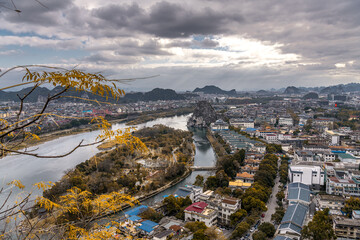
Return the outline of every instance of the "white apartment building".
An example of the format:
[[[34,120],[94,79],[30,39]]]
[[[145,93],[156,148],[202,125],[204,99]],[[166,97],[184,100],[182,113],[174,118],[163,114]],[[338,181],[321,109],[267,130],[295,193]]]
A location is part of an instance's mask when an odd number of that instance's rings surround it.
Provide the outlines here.
[[[311,187],[319,190],[320,186],[324,185],[325,178],[325,174],[321,167],[320,166],[296,165],[291,165],[293,166],[289,166],[288,174],[290,183],[291,182],[297,182],[305,184],[311,186]]]
[[[279,125],[282,125],[293,126],[293,119],[288,117],[280,117],[279,120]]]
[[[226,198],[222,200],[221,205],[219,211],[219,219],[221,223],[226,224],[230,224],[230,215],[234,213],[239,209],[241,208],[241,202],[239,199],[231,198]]]
[[[231,125],[237,128],[254,128],[254,122],[253,120],[245,119],[230,119],[230,125]]]
[[[265,140],[269,142],[274,142],[278,140],[276,139],[278,139],[276,134],[268,134],[266,135],[265,136]]]
[[[199,221],[204,222],[207,227],[209,227],[213,226],[217,224],[217,217],[218,213],[215,209],[209,208],[207,203],[203,202],[195,202],[184,210],[185,216],[185,221]]]

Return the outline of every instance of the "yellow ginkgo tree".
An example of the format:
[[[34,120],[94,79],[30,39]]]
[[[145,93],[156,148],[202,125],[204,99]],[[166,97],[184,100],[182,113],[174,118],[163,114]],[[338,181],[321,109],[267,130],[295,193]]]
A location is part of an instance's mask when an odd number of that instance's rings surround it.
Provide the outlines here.
[[[27,155],[42,158],[60,158],[70,154],[79,148],[104,141],[111,141],[118,145],[124,144],[133,150],[146,150],[146,146],[142,143],[140,139],[132,135],[130,129],[113,131],[110,123],[102,117],[94,117],[88,121],[97,126],[101,131],[95,142],[86,144],[82,141],[75,143],[73,148],[67,152],[60,155],[42,155],[19,146],[25,146],[30,141],[39,140],[42,136],[29,130],[35,128],[41,131],[41,124],[47,118],[57,117],[70,118],[66,116],[60,116],[55,112],[47,111],[50,103],[63,98],[78,98],[98,104],[108,104],[109,99],[117,100],[126,93],[117,84],[133,79],[108,79],[99,73],[90,73],[75,69],[70,70],[46,66],[30,65],[26,66],[16,66],[0,73],[0,81],[8,72],[23,70],[24,74],[21,83],[7,86],[0,89],[5,90],[23,86],[30,86],[29,91],[19,97],[19,105],[15,120],[10,121],[5,118],[0,118],[0,158],[10,154],[16,154]],[[33,238],[40,238],[41,234],[56,235],[60,238],[77,238],[102,239],[95,236],[109,236],[104,231],[89,231],[89,224],[95,219],[108,213],[121,210],[126,205],[131,205],[136,203],[131,196],[115,192],[104,195],[96,196],[87,191],[83,191],[78,188],[72,188],[56,203],[39,196],[35,201],[35,205],[45,209],[50,215],[44,219],[36,218],[30,218],[25,211],[29,211],[29,199],[31,192],[22,192],[22,198],[10,206],[7,202],[11,193],[6,196],[4,202],[0,204],[0,239],[18,237],[22,239]],[[58,87],[59,91],[47,96],[41,108],[36,112],[24,115],[24,103],[35,90],[44,85]],[[73,92],[83,92],[102,97],[103,101],[88,99],[70,95]],[[33,187],[44,190],[50,187],[53,183],[38,183]],[[15,180],[8,184],[24,191],[24,187],[20,181]],[[21,234],[19,235],[20,226],[16,225],[17,221],[12,221],[17,218],[21,218]],[[0,195],[5,193],[0,189]]]

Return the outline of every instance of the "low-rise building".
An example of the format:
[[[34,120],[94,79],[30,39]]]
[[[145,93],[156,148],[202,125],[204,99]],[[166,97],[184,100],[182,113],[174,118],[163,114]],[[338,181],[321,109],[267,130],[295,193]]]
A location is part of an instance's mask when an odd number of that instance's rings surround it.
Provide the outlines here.
[[[241,208],[241,202],[239,199],[233,198],[224,198],[221,202],[221,204],[219,210],[219,223],[227,225],[231,224],[230,223],[230,215],[234,213],[239,209]]]
[[[238,179],[234,181],[230,181],[229,183],[229,187],[232,189],[242,189],[244,190],[250,187],[251,187],[252,183],[245,183],[241,180]]]
[[[179,188],[174,194],[174,196],[179,197],[181,197],[186,198],[187,196],[192,200],[190,201],[194,202],[198,201],[200,195],[202,194],[203,190],[202,188],[197,186],[191,185],[187,185],[183,187],[179,187]]]
[[[343,179],[336,177],[328,177],[326,183],[326,193],[329,194],[339,195],[348,196],[360,196],[360,190],[356,183],[351,179]]]
[[[217,221],[217,215],[218,215],[217,211],[211,208],[209,208],[207,203],[203,202],[196,202],[184,209],[185,217],[185,221],[199,221],[204,222],[206,226],[210,227],[216,225]]]
[[[308,206],[310,203],[310,187],[307,185],[299,183],[291,183],[288,185],[287,196],[287,200],[289,204],[289,205],[294,204],[300,203]]]
[[[279,125],[293,126],[293,122],[294,123],[292,118],[290,117],[280,117],[279,120]]]
[[[305,221],[308,211],[308,206],[306,206],[300,203],[296,203],[298,204],[289,205],[287,210],[282,220],[278,229],[278,234],[293,239],[300,239],[301,235],[301,231]]]
[[[341,217],[337,217],[333,219],[333,227],[335,231],[335,233],[338,238],[355,239],[360,239],[360,221],[357,219],[352,219]]]
[[[233,118],[235,119],[230,119],[230,125],[231,125],[237,128],[254,128],[254,120],[248,119],[243,119],[235,118],[237,119]]]
[[[292,182],[297,182],[305,184],[310,186],[315,189],[320,189],[320,186],[323,186],[324,184],[325,175],[324,172],[320,166],[306,165],[291,165],[288,170],[289,180],[292,184]]]
[[[352,219],[356,219],[360,221],[360,210],[353,210],[352,213]]]
[[[228,123],[224,122],[222,119],[218,119],[217,121],[216,119],[216,122],[210,124],[211,130],[213,131],[228,130],[229,128],[229,127]]]
[[[323,210],[327,208],[330,210],[330,214],[335,214],[339,215],[341,214],[341,210],[344,206],[345,201],[344,197],[340,196],[332,195],[319,194],[316,198],[316,202],[319,209],[319,210]]]
[[[253,183],[254,181],[254,175],[251,174],[247,172],[243,172],[241,173],[237,173],[236,177],[234,178],[237,179],[241,180],[245,183]]]

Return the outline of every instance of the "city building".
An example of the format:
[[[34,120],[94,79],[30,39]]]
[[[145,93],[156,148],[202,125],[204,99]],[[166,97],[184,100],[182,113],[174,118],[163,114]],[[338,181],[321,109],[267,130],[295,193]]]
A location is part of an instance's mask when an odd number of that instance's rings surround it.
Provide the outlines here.
[[[231,224],[230,223],[230,215],[234,213],[239,209],[241,208],[241,202],[239,199],[233,198],[224,198],[221,202],[221,204],[219,210],[219,223],[227,225]]]
[[[238,179],[234,181],[230,181],[229,183],[229,187],[232,189],[242,189],[244,190],[250,187],[251,187],[252,183],[245,183],[241,180]]]
[[[209,208],[207,203],[203,202],[196,202],[184,209],[185,217],[185,221],[199,221],[204,222],[206,226],[210,227],[216,225],[217,223],[217,215],[218,217],[217,211],[211,208]]]
[[[320,166],[306,165],[290,165],[288,170],[289,180],[292,184],[292,182],[297,182],[305,184],[311,186],[311,188],[315,189],[319,189],[321,188],[319,187],[324,185],[325,174]]]
[[[210,124],[210,127],[212,131],[228,130],[229,128],[229,127],[228,123],[224,122],[222,119],[218,119],[217,121],[216,119],[216,122]]]
[[[341,209],[344,207],[345,199],[343,196],[332,195],[322,194],[318,194],[316,198],[316,203],[319,210],[323,210],[327,208],[329,209],[331,215],[332,214],[341,215]]]
[[[289,204],[289,205],[294,204],[300,203],[304,205],[309,205],[311,201],[310,200],[310,187],[307,185],[299,183],[290,183],[288,186],[287,196],[287,200]]]
[[[338,238],[353,239],[360,239],[360,221],[357,219],[350,219],[342,217],[335,217],[337,218],[333,218],[333,227],[335,231],[335,233]]]
[[[237,173],[236,177],[234,178],[237,179],[241,180],[245,183],[253,183],[254,181],[254,175],[250,174],[247,172],[243,172],[241,173]]]
[[[281,222],[279,227],[278,228],[278,234],[293,239],[300,239],[301,235],[301,231],[306,219],[308,211],[308,206],[304,205],[300,203],[296,203],[298,204],[289,205]]]

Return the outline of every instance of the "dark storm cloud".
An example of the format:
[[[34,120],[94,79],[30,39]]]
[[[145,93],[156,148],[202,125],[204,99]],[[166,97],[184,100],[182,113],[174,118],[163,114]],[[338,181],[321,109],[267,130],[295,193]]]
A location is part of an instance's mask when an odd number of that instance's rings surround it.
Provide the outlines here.
[[[143,70],[140,75],[162,74],[160,80],[154,80],[159,86],[166,87],[167,81],[176,81],[177,87],[188,90],[196,80],[199,85],[219,83],[223,86],[238,84],[229,88],[241,89],[250,86],[254,88],[268,88],[288,85],[328,85],[327,82],[344,80],[332,78],[334,71],[342,71],[347,75],[346,68],[352,75],[345,81],[359,81],[360,31],[360,0],[339,1],[335,0],[286,0],[282,1],[272,0],[212,0],[156,1],[135,0],[130,3],[120,3],[116,1],[109,5],[104,4],[90,9],[77,5],[77,1],[65,0],[42,0],[49,9],[43,7],[32,0],[14,1],[23,12],[19,15],[13,12],[0,12],[0,30],[11,24],[17,24],[12,31],[17,32],[17,26],[21,29],[19,32],[49,35],[68,40],[82,41],[92,43],[91,47],[83,43],[90,56],[80,61],[108,63],[131,64],[141,62],[148,58],[157,57],[166,64],[164,56],[170,56],[169,48],[176,47],[186,49],[200,49],[191,56],[201,59],[210,56],[202,53],[201,49],[210,49],[219,47],[218,39],[230,36],[234,38],[246,38],[261,42],[269,46],[276,44],[280,54],[291,53],[300,57],[295,60],[284,61],[283,66],[270,69],[266,63],[254,69],[236,68],[259,60],[256,56],[252,59],[239,57],[238,66],[219,67],[213,68],[167,67]],[[70,41],[64,41],[65,47],[76,49],[84,46]],[[223,40],[222,45],[224,53],[231,50]],[[335,63],[344,64],[345,68],[337,69]],[[201,40],[195,39],[195,36],[203,36]],[[185,63],[187,59],[175,59]]]
[[[360,13],[360,1],[345,1],[323,0],[312,1],[308,0],[303,1],[294,0],[290,1],[249,1],[243,4],[243,10],[246,23],[239,28],[249,36],[265,41],[269,41],[273,43],[281,43],[285,45],[281,48],[285,53],[297,53],[310,60],[323,62],[334,63],[353,59],[360,55],[360,49],[359,45],[360,37]]]
[[[155,40],[149,40],[142,44],[139,44],[139,42],[130,40],[120,45],[118,50],[116,50],[116,53],[122,55],[133,56],[154,55],[160,55],[158,56],[167,55],[171,55],[169,52],[162,50],[160,44]]]
[[[220,11],[216,11],[208,7],[202,8],[195,8],[196,10],[186,8],[180,5],[163,1],[153,5],[150,10],[146,11],[135,4],[125,6],[111,5],[94,10],[93,15],[100,19],[106,29],[106,26],[114,26],[122,28],[128,28],[132,30],[154,35],[158,37],[173,38],[185,38],[194,35],[212,35],[224,33],[230,31],[226,24],[233,22],[242,22],[243,18],[238,14],[228,13]]]
[[[54,0],[40,1],[44,5],[39,4],[35,1],[14,1],[15,5],[17,9],[22,12],[19,14],[15,14],[11,11],[5,11],[2,13],[7,21],[14,23],[19,23],[32,24],[38,26],[46,26],[46,27],[59,25],[60,23],[59,21],[61,13],[71,5],[72,5],[72,0]],[[7,7],[14,8],[14,6],[8,4]]]

